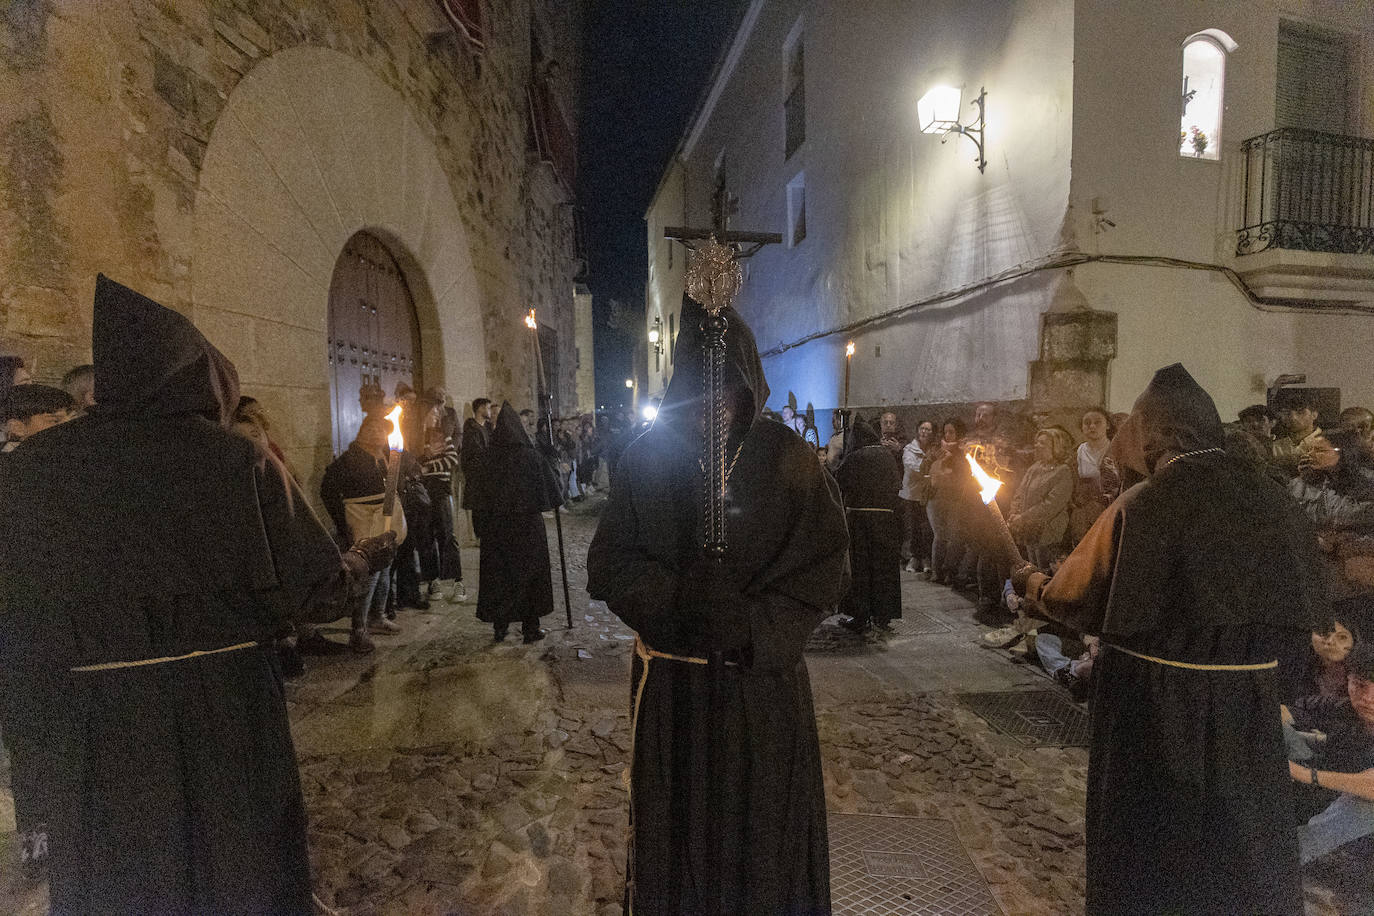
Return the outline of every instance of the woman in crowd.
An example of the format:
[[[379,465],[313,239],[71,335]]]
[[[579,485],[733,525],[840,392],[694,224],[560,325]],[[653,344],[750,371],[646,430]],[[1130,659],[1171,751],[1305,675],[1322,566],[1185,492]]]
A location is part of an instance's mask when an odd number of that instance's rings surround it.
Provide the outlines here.
[[[1024,474],[1013,498],[1007,524],[1017,542],[1024,545],[1028,562],[1047,570],[1059,549],[1069,524],[1069,508],[1073,490],[1073,472],[1066,462],[1072,442],[1067,433],[1058,427],[1039,431],[1034,441],[1034,462]]]
[[[453,474],[460,465],[460,454],[453,440],[457,431],[456,414],[450,416],[442,402],[429,401],[424,432],[424,448],[422,464],[422,481],[430,499],[430,524],[420,549],[422,579],[428,580],[428,600],[443,600],[442,580],[454,582],[453,598],[465,597],[461,559],[455,535],[455,512],[453,496]]]
[[[919,422],[916,437],[904,447],[902,455],[903,485],[898,495],[902,501],[904,538],[903,553],[907,562],[907,571],[929,573],[931,569],[931,532],[926,509],[930,494],[927,455],[935,446],[935,429],[933,421]]]
[[[1365,464],[1358,432],[1350,429],[1338,429],[1317,437],[1299,463],[1299,475],[1291,482],[1289,491],[1319,530],[1366,528],[1374,527],[1374,486],[1369,483],[1362,471]]]
[[[1070,532],[1073,543],[1077,543],[1108,504],[1102,482],[1101,466],[1115,431],[1110,418],[1103,409],[1092,408],[1084,412],[1080,420],[1080,429],[1083,439],[1076,452],[1076,471],[1070,520]]]
[[[1354,621],[1354,615],[1349,607],[1336,610],[1327,624],[1314,629],[1311,636],[1312,651],[1298,692],[1298,696],[1319,696],[1339,699],[1347,696],[1347,670],[1345,662],[1351,651],[1360,640],[1360,629]]]
[[[931,553],[932,580],[940,584],[953,584],[964,553],[959,521],[964,497],[975,488],[971,471],[965,460],[961,443],[967,431],[964,422],[955,416],[944,421],[941,443],[932,459],[930,467],[931,494],[927,507],[928,517],[933,534]]]

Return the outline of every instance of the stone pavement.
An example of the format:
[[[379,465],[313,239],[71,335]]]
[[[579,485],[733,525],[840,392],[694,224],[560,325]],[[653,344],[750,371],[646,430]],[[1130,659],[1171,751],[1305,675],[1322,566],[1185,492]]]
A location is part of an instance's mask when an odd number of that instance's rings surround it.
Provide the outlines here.
[[[620,913],[626,838],[630,632],[584,592],[586,549],[595,525],[595,501],[564,516],[576,627],[565,629],[560,599],[547,641],[526,647],[513,637],[496,646],[469,604],[435,603],[428,612],[402,612],[403,633],[378,640],[375,655],[316,659],[304,678],[288,687],[288,699],[310,819],[310,843],[318,895],[325,905],[348,914],[533,914],[537,916],[609,916]],[[968,599],[903,573],[904,619],[890,636],[858,639],[827,621],[807,648],[822,747],[828,810],[835,814],[908,816],[948,822],[996,906],[1008,916],[1083,912],[1085,748],[1027,745],[995,730],[956,699],[956,693],[1057,689],[1032,665],[980,646]],[[1309,885],[1309,913],[1360,913],[1328,887]],[[0,899],[2,912],[41,912],[41,893]],[[477,551],[464,550],[464,566],[475,596]],[[952,906],[945,913],[983,912]]]

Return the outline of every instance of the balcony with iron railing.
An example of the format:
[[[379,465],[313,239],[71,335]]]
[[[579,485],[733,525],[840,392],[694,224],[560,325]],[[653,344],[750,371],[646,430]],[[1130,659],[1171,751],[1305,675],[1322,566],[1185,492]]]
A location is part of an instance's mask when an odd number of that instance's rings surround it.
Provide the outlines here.
[[[1335,303],[1374,300],[1374,139],[1283,127],[1242,143],[1242,181],[1240,226],[1237,232],[1235,268],[1261,298],[1321,301]]]

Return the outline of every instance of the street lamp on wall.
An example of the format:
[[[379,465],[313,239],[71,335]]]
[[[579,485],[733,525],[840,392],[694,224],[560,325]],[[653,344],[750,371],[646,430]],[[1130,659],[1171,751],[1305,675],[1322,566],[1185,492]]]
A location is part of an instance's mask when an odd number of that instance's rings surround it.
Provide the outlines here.
[[[985,107],[986,90],[981,88],[978,97],[972,102],[978,106],[979,112],[976,122],[966,126],[960,123],[962,90],[956,87],[936,86],[926,92],[917,103],[918,122],[922,133],[941,134],[943,143],[951,133],[959,133],[968,137],[976,146],[978,155],[976,160],[980,173],[984,172],[986,164],[984,149]]]
[[[655,353],[661,355],[664,351],[664,344],[662,340],[662,321],[661,316],[656,316],[654,320],[653,326],[648,333],[648,339]]]

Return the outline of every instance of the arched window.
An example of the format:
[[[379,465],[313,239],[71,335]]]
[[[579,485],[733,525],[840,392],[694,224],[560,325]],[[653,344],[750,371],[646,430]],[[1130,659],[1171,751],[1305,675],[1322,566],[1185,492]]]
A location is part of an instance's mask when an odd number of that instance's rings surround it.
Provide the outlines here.
[[[1217,160],[1221,147],[1221,138],[1226,56],[1238,46],[1227,34],[1213,28],[1191,35],[1183,45],[1182,111],[1178,154],[1184,157]]]

